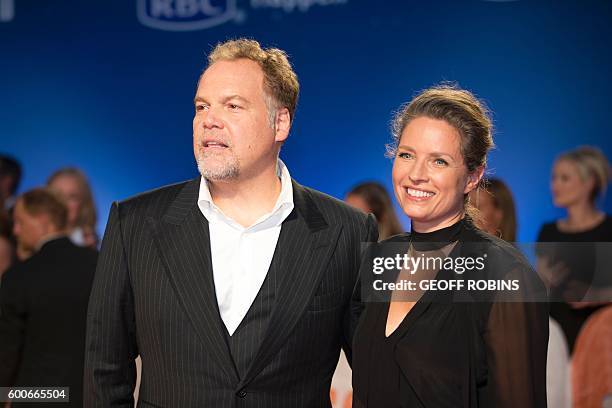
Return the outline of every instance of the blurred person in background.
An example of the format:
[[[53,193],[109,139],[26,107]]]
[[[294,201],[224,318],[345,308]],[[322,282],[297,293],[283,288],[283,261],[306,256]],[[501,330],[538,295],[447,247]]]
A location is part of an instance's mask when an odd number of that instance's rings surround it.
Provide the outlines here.
[[[384,186],[376,182],[364,182],[356,186],[347,193],[345,200],[348,204],[367,213],[371,213],[375,216],[378,223],[379,231],[379,239],[382,240],[394,235],[404,232],[395,212],[390,196]]]
[[[492,235],[497,236],[511,243],[516,242],[517,230],[517,217],[512,192],[502,180],[494,178],[486,179],[482,187],[472,191],[469,196],[470,203],[478,209],[478,226],[485,231]],[[548,407],[567,408],[571,407],[571,394],[568,346],[560,325],[550,317],[549,322],[549,336],[546,377]]]
[[[552,172],[551,187],[554,205],[566,210],[567,217],[543,225],[538,235],[538,242],[551,243],[538,246],[538,271],[551,290],[552,301],[550,312],[552,317],[559,322],[566,336],[571,351],[574,347],[575,340],[583,324],[593,312],[606,302],[581,301],[588,288],[590,295],[599,290],[604,297],[605,286],[598,286],[598,280],[607,278],[596,274],[596,243],[612,242],[612,217],[597,208],[597,199],[604,195],[609,181],[610,167],[607,159],[601,151],[594,147],[584,146],[562,154],[555,161]],[[570,246],[566,243],[593,243],[593,245],[583,245]]]
[[[58,193],[64,198],[68,210],[67,231],[71,239],[76,245],[97,248],[98,238],[96,234],[96,211],[92,192],[88,181],[85,175],[81,170],[71,167],[56,170],[47,181],[47,186]]]
[[[515,242],[517,227],[515,206],[513,197],[511,191],[503,181],[494,177],[485,181],[484,188],[479,188],[470,192],[469,196],[470,202],[479,210],[481,221],[478,226],[490,234],[499,237],[508,242]]]
[[[11,231],[11,224],[7,213],[0,209],[0,279],[4,272],[11,266],[15,259],[15,248]]]
[[[17,198],[14,214],[14,233],[19,243],[32,252],[31,258],[14,266],[5,273],[0,284],[0,378],[0,387],[69,387],[70,403],[60,406],[82,407],[82,386],[84,359],[86,312],[98,254],[94,250],[75,246],[64,233],[68,212],[62,200],[49,190],[34,189]],[[42,407],[47,405],[34,402],[34,407]],[[57,406],[56,402],[48,406]]]
[[[15,200],[15,195],[20,182],[22,173],[20,163],[15,159],[6,155],[0,155],[0,208],[8,211],[13,207]]]

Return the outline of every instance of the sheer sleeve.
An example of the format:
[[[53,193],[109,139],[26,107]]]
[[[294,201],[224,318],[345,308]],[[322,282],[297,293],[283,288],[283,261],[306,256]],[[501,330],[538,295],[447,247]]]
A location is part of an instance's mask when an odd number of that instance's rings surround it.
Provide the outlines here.
[[[487,382],[479,394],[479,407],[506,407],[539,408],[546,407],[546,366],[548,339],[548,308],[547,303],[526,299],[526,291],[520,291],[512,301],[505,293],[502,301],[494,299],[484,319],[483,336],[486,349],[487,369]],[[506,275],[506,279],[519,279],[522,284],[541,285],[531,267],[519,265]]]

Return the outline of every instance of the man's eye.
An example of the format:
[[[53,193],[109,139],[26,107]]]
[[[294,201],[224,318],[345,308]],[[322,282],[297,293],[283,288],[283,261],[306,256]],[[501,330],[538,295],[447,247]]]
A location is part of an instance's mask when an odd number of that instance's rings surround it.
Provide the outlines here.
[[[239,105],[233,104],[230,103],[228,106],[230,109],[231,110],[239,110],[241,107]]]
[[[195,110],[198,111],[203,111],[205,108],[205,106],[203,105],[196,105]]]
[[[398,152],[398,157],[402,158],[403,159],[411,159],[413,157],[411,153],[405,152],[400,152],[399,154]]]

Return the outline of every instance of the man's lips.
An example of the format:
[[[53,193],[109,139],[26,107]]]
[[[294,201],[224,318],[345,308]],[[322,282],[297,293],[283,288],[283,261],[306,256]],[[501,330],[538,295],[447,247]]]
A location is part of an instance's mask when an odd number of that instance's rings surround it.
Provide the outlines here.
[[[228,148],[229,146],[225,143],[223,141],[217,140],[204,140],[202,144],[203,148],[206,149],[217,149]]]

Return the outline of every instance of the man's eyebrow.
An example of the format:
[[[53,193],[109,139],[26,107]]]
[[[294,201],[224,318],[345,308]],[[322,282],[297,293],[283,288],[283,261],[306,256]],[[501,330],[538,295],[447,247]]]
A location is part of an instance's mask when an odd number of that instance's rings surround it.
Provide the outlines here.
[[[245,98],[241,96],[236,94],[231,94],[233,95],[229,95],[223,98],[223,103],[227,102],[231,100],[239,100],[246,104],[247,104],[251,103]]]
[[[222,102],[225,103],[231,100],[239,100],[246,104],[250,104],[250,102],[245,98],[237,94],[233,94],[227,96],[222,99]],[[206,104],[207,100],[204,97],[200,96],[196,96],[194,99],[194,103],[201,102],[205,102]]]

